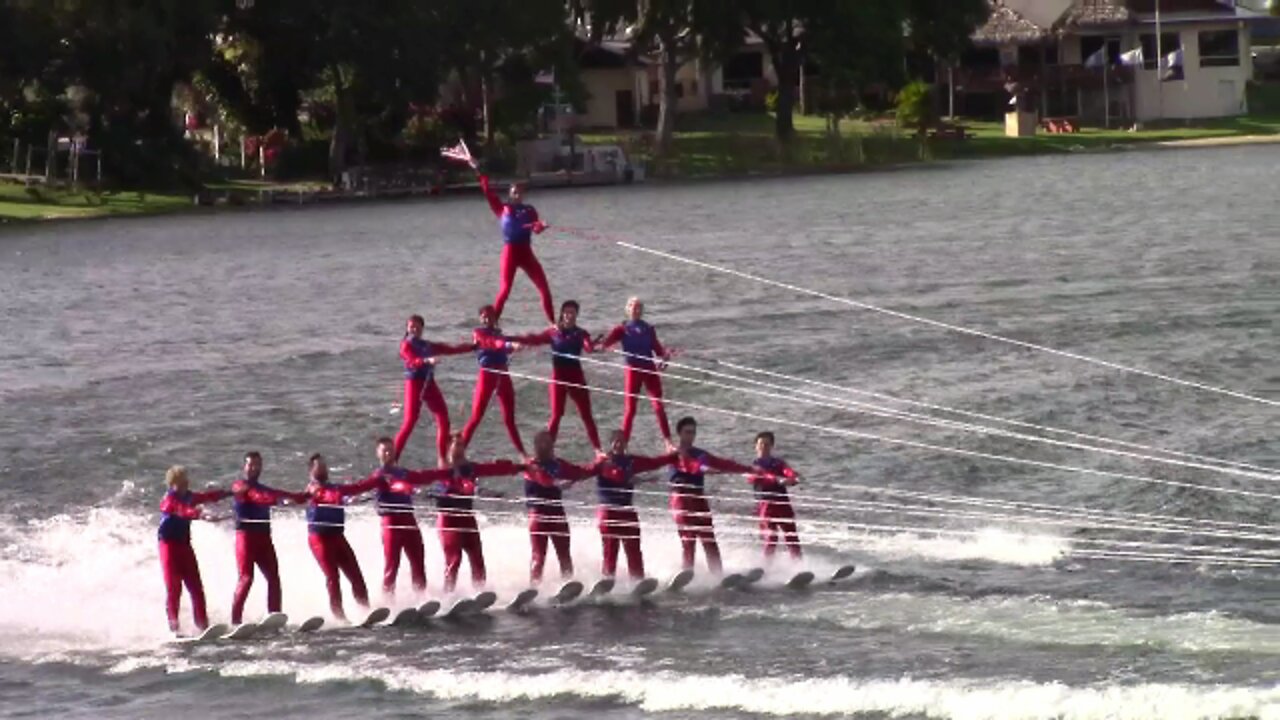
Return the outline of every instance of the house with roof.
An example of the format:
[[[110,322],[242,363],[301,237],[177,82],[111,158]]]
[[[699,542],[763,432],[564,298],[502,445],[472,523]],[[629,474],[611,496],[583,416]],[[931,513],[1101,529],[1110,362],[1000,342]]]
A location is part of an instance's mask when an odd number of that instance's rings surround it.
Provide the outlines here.
[[[1164,121],[1231,116],[1247,112],[1246,87],[1252,76],[1250,28],[1270,19],[1231,0],[993,0],[989,21],[972,35],[973,48],[949,74],[951,91],[959,95],[962,111],[974,108],[1002,111],[1012,96],[1044,116],[1073,116],[1096,123]]]

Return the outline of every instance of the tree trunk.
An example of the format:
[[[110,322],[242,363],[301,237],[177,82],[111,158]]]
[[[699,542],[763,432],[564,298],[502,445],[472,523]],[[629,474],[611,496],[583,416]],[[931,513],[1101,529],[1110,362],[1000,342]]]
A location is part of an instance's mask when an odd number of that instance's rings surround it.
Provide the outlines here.
[[[676,94],[676,77],[680,63],[677,42],[670,34],[659,35],[659,53],[660,57],[659,78],[659,109],[657,127],[657,138],[655,151],[658,156],[665,156],[669,150],[673,136],[678,98]]]
[[[494,144],[496,131],[493,120],[493,104],[491,88],[490,75],[487,68],[482,68],[480,72],[480,81],[483,125],[486,151],[490,150]]]
[[[332,71],[334,85],[336,110],[335,125],[331,140],[329,152],[329,168],[330,176],[334,183],[340,182],[341,176],[347,167],[348,148],[353,134],[353,121],[351,104],[341,69],[335,67]]]
[[[799,68],[799,54],[792,39],[788,38],[779,51],[770,53],[778,78],[778,95],[775,116],[775,137],[782,142],[788,142],[794,137],[794,123],[793,119]]]

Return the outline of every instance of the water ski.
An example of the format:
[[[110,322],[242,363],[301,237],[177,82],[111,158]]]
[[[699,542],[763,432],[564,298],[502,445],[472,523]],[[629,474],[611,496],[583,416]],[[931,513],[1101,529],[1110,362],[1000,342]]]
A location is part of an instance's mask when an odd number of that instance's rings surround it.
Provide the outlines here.
[[[673,576],[668,583],[665,589],[667,593],[676,593],[680,592],[691,583],[694,577],[693,571],[689,569],[685,569]]]
[[[724,576],[719,583],[719,588],[727,590],[735,589],[743,585],[746,579],[743,575],[736,573],[731,573],[731,574]]]
[[[588,594],[588,597],[598,598],[608,594],[613,590],[615,583],[614,578],[602,578],[593,585]]]
[[[574,580],[571,580],[564,583],[552,598],[553,602],[560,604],[571,602],[582,594],[584,587],[582,583]]]
[[[532,588],[528,588],[517,594],[506,606],[506,610],[512,612],[520,612],[536,598],[538,594],[537,590]]]
[[[838,568],[830,577],[828,582],[835,583],[850,577],[855,572],[856,568],[854,565],[845,565]]]
[[[208,627],[198,635],[190,637],[180,638],[176,641],[187,644],[201,644],[211,642],[220,639],[230,631],[230,626],[225,624],[213,624]]]
[[[472,608],[472,612],[477,613],[481,613],[486,611],[496,603],[497,597],[496,593],[489,591],[482,591],[473,598],[474,607]]]
[[[390,623],[392,626],[401,627],[416,624],[421,621],[422,617],[416,608],[406,608],[397,613]]]
[[[255,635],[263,635],[280,631],[286,624],[289,617],[283,613],[271,613],[264,618],[259,624]]]
[[[380,607],[372,610],[363,620],[357,623],[358,627],[365,628],[370,628],[385,621],[390,615],[390,610],[384,607]]]
[[[469,598],[459,598],[452,603],[442,614],[445,618],[458,618],[463,616],[472,612],[475,606],[475,601]]]
[[[651,578],[644,578],[635,584],[630,591],[631,596],[637,598],[643,598],[654,593],[658,587],[658,580]]]
[[[430,600],[418,607],[418,612],[421,618],[425,620],[435,616],[441,608],[441,603],[436,600]]]
[[[743,574],[743,586],[754,584],[760,581],[764,576],[764,571],[762,568],[756,567]]]
[[[802,590],[806,588],[812,583],[815,578],[814,572],[806,571],[802,571],[794,576],[786,582],[786,587],[793,590]]]
[[[325,624],[325,619],[319,616],[315,616],[308,619],[296,628],[295,633],[308,633],[313,632],[321,628]]]
[[[258,624],[249,622],[251,623],[243,623],[233,628],[224,638],[228,640],[245,640],[251,638],[257,632]]]

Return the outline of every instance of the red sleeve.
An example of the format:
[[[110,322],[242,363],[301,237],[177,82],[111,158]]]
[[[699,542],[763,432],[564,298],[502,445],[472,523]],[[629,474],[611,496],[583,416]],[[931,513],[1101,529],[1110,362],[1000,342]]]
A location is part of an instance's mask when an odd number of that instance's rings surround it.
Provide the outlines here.
[[[472,466],[475,477],[497,477],[515,475],[521,470],[523,466],[508,460],[501,460],[488,463],[476,463]]]
[[[433,355],[441,356],[465,354],[474,351],[474,343],[461,343],[455,344],[431,342],[430,345]]]
[[[480,333],[479,331],[473,331],[473,338],[476,346],[488,350],[507,350],[509,342],[505,337],[495,337]]]
[[[402,342],[400,346],[400,357],[408,367],[415,369],[420,368],[425,363],[425,359],[416,355],[413,350],[408,338],[406,337]]]
[[[551,343],[554,331],[553,327],[541,332],[528,335],[512,337],[508,338],[512,341],[532,346],[547,345]]]
[[[597,351],[597,349],[593,343],[591,334],[584,329],[583,332],[585,336],[584,340],[583,349],[583,353],[593,353]]]
[[[379,487],[383,483],[383,478],[379,473],[375,472],[366,478],[357,482],[348,484],[344,486],[352,495],[370,491]]]
[[[738,473],[758,473],[759,469],[749,465],[744,465],[734,461],[707,453],[705,458],[705,462],[708,467],[721,472]]]
[[[191,505],[197,505],[205,503],[217,502],[230,496],[231,492],[221,489],[217,489],[203,492],[192,492]]]
[[[479,174],[479,181],[482,192],[487,200],[492,211],[497,217],[501,218],[505,210],[505,206],[491,188],[488,176],[484,174]]]
[[[616,344],[623,336],[625,332],[625,329],[621,324],[613,328],[604,339],[600,347],[602,349],[607,349],[614,344]]]
[[[631,461],[631,468],[633,473],[637,474],[656,470],[674,463],[678,457],[677,453],[670,453],[665,455],[653,457],[639,456],[632,456]]]
[[[656,329],[651,327],[650,330],[652,338],[652,343],[654,352],[657,357],[665,358],[668,356],[668,352],[658,339]]]
[[[196,505],[194,501],[190,504],[184,503],[170,495],[166,495],[160,505],[161,512],[187,519],[195,519],[200,517],[201,511]]]
[[[427,485],[441,480],[445,480],[451,477],[453,471],[449,468],[441,468],[437,469],[412,471],[406,471],[404,480],[410,484],[416,486]]]
[[[296,498],[300,496],[305,497],[305,494],[297,494],[289,493],[264,486],[246,489],[243,494],[246,500],[254,504],[269,505],[274,505],[279,503],[286,498]]]
[[[558,459],[559,467],[558,478],[563,480],[576,481],[583,480],[594,476],[595,472],[594,467],[583,466],[560,459]]]

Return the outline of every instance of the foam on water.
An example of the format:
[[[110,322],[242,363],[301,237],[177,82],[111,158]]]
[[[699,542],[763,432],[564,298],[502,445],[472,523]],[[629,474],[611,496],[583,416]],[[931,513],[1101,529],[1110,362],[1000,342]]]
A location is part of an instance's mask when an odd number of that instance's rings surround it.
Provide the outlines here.
[[[744,712],[777,716],[881,713],[891,716],[917,715],[958,720],[1028,720],[1051,717],[1063,720],[1198,720],[1208,718],[1256,717],[1265,720],[1280,719],[1280,686],[1202,686],[1182,684],[1155,684],[1076,686],[1015,680],[947,680],[770,677],[754,678],[734,674],[716,675],[669,672],[591,671],[564,667],[531,674],[500,671],[475,672],[410,668],[379,655],[361,655],[341,664],[326,664],[304,667],[271,660],[236,662],[204,668],[225,677],[280,677],[302,684],[377,682],[389,689],[450,701],[524,705],[531,701],[610,700],[649,712],[710,711]]]

